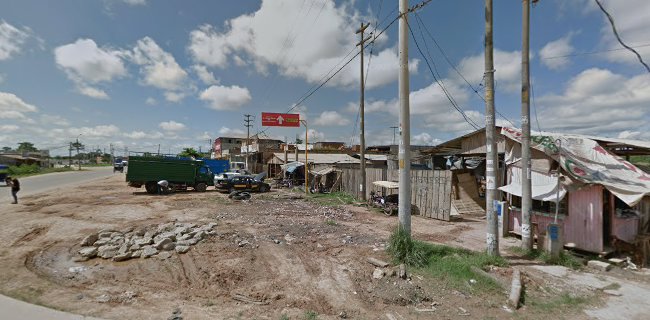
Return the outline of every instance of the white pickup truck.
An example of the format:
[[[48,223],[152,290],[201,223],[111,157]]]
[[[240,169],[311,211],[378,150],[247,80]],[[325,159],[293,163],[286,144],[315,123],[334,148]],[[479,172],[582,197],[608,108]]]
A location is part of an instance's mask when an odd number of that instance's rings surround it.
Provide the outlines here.
[[[246,169],[231,169],[228,171],[214,176],[214,185],[216,186],[220,184],[221,182],[229,179],[235,176],[242,175],[250,175],[251,173]]]

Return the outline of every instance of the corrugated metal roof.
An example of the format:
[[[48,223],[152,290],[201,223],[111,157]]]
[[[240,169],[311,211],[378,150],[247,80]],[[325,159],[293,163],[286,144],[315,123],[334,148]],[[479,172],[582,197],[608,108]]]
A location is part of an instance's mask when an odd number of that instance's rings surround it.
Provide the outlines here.
[[[330,154],[308,153],[308,159],[309,163],[320,164],[355,164],[360,163],[360,160],[352,157],[347,154]],[[284,153],[274,153],[274,156],[270,163],[275,163],[280,164],[284,163]],[[298,161],[305,163],[305,153],[298,154]],[[295,161],[295,154],[288,154],[288,161],[290,162]]]

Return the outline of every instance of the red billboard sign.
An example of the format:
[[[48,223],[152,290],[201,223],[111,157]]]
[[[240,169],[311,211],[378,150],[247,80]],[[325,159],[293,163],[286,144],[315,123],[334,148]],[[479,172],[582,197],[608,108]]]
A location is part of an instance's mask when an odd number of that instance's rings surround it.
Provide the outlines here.
[[[262,126],[270,126],[293,127],[300,127],[300,114],[272,113],[262,112]]]

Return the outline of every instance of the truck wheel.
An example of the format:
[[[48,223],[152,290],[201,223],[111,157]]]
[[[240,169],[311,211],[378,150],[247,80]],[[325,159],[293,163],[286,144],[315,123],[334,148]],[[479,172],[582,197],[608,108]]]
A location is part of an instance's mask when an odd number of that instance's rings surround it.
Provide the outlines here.
[[[196,191],[201,192],[205,192],[207,189],[207,185],[204,183],[197,183],[194,188]]]
[[[158,186],[156,182],[150,181],[145,184],[145,188],[148,194],[156,194],[158,190]]]

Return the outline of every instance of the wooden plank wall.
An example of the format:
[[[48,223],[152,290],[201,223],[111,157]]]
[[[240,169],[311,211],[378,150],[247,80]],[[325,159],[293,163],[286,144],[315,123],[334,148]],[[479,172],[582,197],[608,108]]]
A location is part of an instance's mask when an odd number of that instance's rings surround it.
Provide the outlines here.
[[[446,221],[450,221],[451,204],[452,174],[450,170],[411,170],[411,202],[413,209],[413,213],[427,217]],[[397,181],[398,174],[396,170],[389,170],[373,168],[368,168],[366,172],[367,184],[366,196],[369,200],[371,191],[379,192],[384,195],[396,193],[396,190],[388,190],[374,186],[371,182],[381,180],[386,180]],[[359,170],[353,169],[340,169],[343,171],[340,191],[354,195],[357,199],[361,198],[359,190],[360,178]]]

